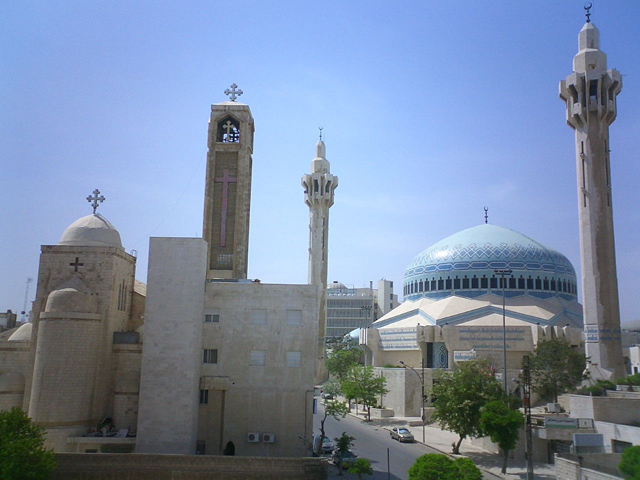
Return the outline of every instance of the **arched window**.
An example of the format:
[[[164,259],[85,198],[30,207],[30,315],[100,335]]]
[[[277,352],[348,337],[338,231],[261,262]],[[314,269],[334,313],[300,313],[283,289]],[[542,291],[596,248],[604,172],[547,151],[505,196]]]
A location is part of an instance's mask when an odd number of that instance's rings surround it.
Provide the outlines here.
[[[446,280],[446,290],[451,290],[452,288],[452,280],[448,277]]]
[[[478,278],[474,275],[471,280],[471,288],[479,288],[479,283]]]
[[[533,290],[534,288],[534,282],[531,276],[529,276],[527,280],[527,287],[525,287],[529,290]]]
[[[490,277],[490,288],[498,288],[498,280],[495,276],[491,276],[493,277]]]
[[[549,281],[546,276],[543,281],[543,290],[549,291]]]
[[[483,277],[481,279],[481,288],[488,288],[488,280],[484,274]]]
[[[465,276],[462,280],[462,289],[469,289],[470,285],[469,284],[469,280],[467,276]]]
[[[514,277],[510,277],[508,281],[509,283],[508,289],[515,289],[516,287],[516,280]]]
[[[541,290],[542,288],[542,282],[540,278],[536,278],[535,281],[535,289],[537,290]]]
[[[525,289],[525,280],[521,275],[518,280],[518,288],[521,289]]]
[[[553,291],[556,291],[556,281],[555,279],[551,279],[550,285],[550,289]]]
[[[453,288],[456,289],[460,289],[461,287],[461,283],[459,278],[457,276],[454,280],[453,284]]]
[[[238,120],[231,116],[227,116],[218,122],[217,134],[216,138],[217,142],[228,143],[238,143],[240,135],[239,124]]]
[[[436,291],[437,287],[436,286],[436,280],[434,279],[432,279],[430,283],[430,290],[432,291]]]
[[[438,290],[444,290],[444,281],[441,277],[439,280],[438,278]]]

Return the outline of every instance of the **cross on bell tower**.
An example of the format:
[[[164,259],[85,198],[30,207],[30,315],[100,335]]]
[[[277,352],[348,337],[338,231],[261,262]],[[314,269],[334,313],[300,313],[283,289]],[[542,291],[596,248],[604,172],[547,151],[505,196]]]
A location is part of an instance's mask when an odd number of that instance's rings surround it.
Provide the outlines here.
[[[240,89],[237,89],[238,86],[234,83],[230,86],[230,89],[226,89],[224,93],[230,97],[230,101],[235,102],[237,97],[241,96],[244,92]]]

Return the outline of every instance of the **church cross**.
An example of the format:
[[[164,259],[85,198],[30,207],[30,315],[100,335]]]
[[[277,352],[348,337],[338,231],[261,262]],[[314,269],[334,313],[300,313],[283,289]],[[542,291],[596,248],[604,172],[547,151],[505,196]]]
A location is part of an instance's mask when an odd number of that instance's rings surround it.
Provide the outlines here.
[[[92,205],[93,209],[93,213],[96,214],[96,211],[99,205],[99,203],[101,203],[105,201],[105,197],[102,195],[100,195],[100,191],[97,189],[93,190],[93,195],[89,195],[86,200]]]
[[[230,89],[226,89],[224,93],[229,96],[230,96],[230,100],[235,103],[236,98],[243,94],[243,92],[241,89],[237,89],[237,86],[234,82],[230,87],[232,88]]]
[[[226,246],[226,227],[228,211],[228,203],[229,183],[237,183],[237,178],[231,177],[229,175],[229,169],[224,169],[222,177],[215,177],[215,183],[222,183],[222,195],[221,216],[220,239],[220,246],[222,247]]]
[[[79,262],[79,257],[75,257],[75,262],[69,264],[69,265],[74,267],[74,271],[77,272],[78,272],[78,267],[83,266],[84,266],[84,264]]]
[[[231,120],[227,120],[227,122],[223,125],[223,129],[227,130],[226,131],[227,138],[231,138],[231,135],[235,127],[234,126],[230,121]]]

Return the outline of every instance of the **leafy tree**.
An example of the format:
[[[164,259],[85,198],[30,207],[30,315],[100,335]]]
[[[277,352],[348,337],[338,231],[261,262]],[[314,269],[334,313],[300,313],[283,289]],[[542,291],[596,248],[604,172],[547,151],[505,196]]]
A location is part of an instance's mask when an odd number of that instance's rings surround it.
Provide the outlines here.
[[[44,448],[44,429],[31,423],[31,421],[21,409],[16,407],[11,410],[0,412],[0,478],[4,480],[42,480],[47,479],[56,467],[54,452]]]
[[[460,437],[457,443],[452,444],[454,454],[458,454],[460,445],[463,439],[469,436],[481,436],[480,423],[481,408],[490,401],[505,398],[500,385],[490,371],[486,361],[479,359],[461,363],[454,372],[442,372],[434,383],[432,392],[437,399],[434,405],[435,409],[432,417],[439,422],[441,426],[447,430],[457,433]]]
[[[640,480],[640,446],[632,446],[624,450],[619,467],[620,471],[624,474],[627,479],[636,480]]]
[[[530,367],[532,388],[543,398],[557,402],[558,395],[572,390],[585,378],[583,374],[586,362],[585,355],[580,351],[573,350],[563,339],[555,338],[538,343],[533,354],[530,359]]]
[[[341,391],[340,382],[334,379],[329,379],[323,386],[323,392],[332,395],[335,399],[340,393],[341,395]]]
[[[375,376],[373,367],[366,367],[357,365],[351,368],[341,383],[342,390],[347,397],[359,400],[367,407],[367,418],[370,422],[370,418],[371,407],[377,405],[377,398],[387,393],[386,384],[386,378]]]
[[[356,461],[351,463],[347,469],[347,473],[357,474],[359,480],[363,480],[363,475],[373,475],[373,470],[371,466],[371,460],[364,458],[358,458]]]
[[[482,472],[474,465],[472,461],[466,458],[457,458],[455,461],[442,454],[426,454],[418,458],[414,464],[409,470],[409,480],[482,480]]]
[[[340,381],[344,378],[352,367],[359,364],[360,357],[362,352],[359,348],[352,348],[348,349],[341,349],[330,353],[326,361],[326,367],[329,373],[336,376]]]
[[[480,419],[480,428],[484,434],[490,436],[491,440],[499,445],[503,452],[503,456],[502,474],[506,474],[509,451],[514,449],[519,436],[519,432],[524,423],[524,417],[520,411],[509,408],[503,401],[491,401],[485,405],[482,411]]]
[[[337,458],[337,462],[339,469],[339,475],[342,476],[342,459],[344,454],[349,451],[353,444],[354,437],[348,435],[344,431],[341,436],[334,438],[336,445],[336,449],[338,453]]]
[[[336,400],[326,400],[324,407],[324,415],[321,420],[320,431],[320,438],[323,439],[325,436],[325,423],[326,419],[330,416],[339,421],[340,419],[345,417],[349,410],[347,404],[343,402]],[[320,455],[320,450],[322,446],[322,441],[318,444],[318,450],[316,454]]]

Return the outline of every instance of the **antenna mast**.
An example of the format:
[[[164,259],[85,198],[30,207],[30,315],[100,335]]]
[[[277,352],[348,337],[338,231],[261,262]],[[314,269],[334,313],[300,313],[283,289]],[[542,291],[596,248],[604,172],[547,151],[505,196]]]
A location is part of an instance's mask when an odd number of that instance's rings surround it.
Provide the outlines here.
[[[30,284],[34,280],[30,277],[28,277],[26,283],[26,288],[24,300],[23,309],[21,312],[21,322],[26,323],[29,321],[30,313],[27,313],[27,307],[28,299]]]

